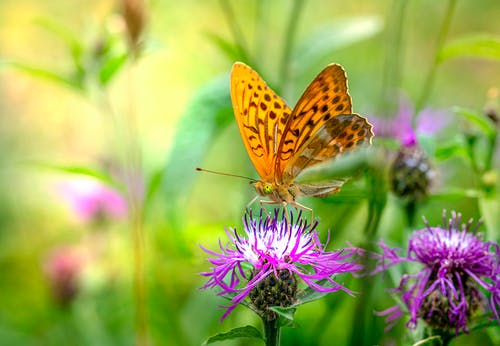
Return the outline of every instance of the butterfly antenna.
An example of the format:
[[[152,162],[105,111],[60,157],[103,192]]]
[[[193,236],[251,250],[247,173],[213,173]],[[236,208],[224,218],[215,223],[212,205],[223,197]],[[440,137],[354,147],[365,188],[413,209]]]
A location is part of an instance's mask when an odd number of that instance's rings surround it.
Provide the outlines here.
[[[213,173],[214,174],[226,176],[241,178],[245,179],[250,181],[251,183],[256,181],[257,180],[244,176],[235,174],[220,172],[196,167],[195,170],[203,172]]]

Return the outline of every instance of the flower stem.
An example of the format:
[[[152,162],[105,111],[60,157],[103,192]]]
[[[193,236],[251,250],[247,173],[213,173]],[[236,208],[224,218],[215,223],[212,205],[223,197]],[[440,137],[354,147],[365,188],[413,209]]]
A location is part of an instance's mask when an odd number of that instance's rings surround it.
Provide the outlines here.
[[[449,0],[444,19],[441,26],[439,34],[437,39],[436,46],[434,54],[434,59],[432,63],[428,74],[424,84],[420,98],[417,103],[415,111],[413,115],[412,122],[413,126],[416,121],[416,116],[422,109],[428,101],[430,95],[434,84],[437,68],[439,64],[439,55],[443,47],[448,34],[456,3],[456,0]]]
[[[266,40],[268,37],[268,27],[269,11],[267,11],[267,3],[263,0],[257,0],[256,3],[255,24],[254,41],[254,52],[255,59],[254,63],[255,68],[259,68],[263,57],[264,49]]]
[[[405,208],[405,212],[407,217],[407,221],[408,229],[414,229],[415,221],[418,208],[418,202],[413,200],[406,202]]]
[[[136,345],[140,346],[144,346],[148,344],[148,332],[146,298],[145,269],[145,261],[144,257],[145,245],[143,226],[142,181],[142,159],[141,150],[138,138],[137,118],[136,115],[134,93],[134,59],[128,69],[128,105],[125,122],[125,128],[127,139],[126,151],[125,182],[127,190],[130,224],[133,246],[133,276],[135,308],[135,327]]]
[[[282,94],[286,95],[286,90],[283,89],[289,86],[288,80],[290,76],[290,57],[293,49],[293,45],[295,40],[296,32],[300,15],[303,11],[302,10],[305,1],[301,0],[295,0],[293,3],[285,35],[285,42],[283,46],[283,50],[281,60],[279,80],[279,85],[282,90]]]
[[[430,331],[430,335],[436,337],[437,335],[440,339],[433,340],[431,344],[431,345],[440,346],[448,346],[455,336],[455,334],[441,329],[433,329]]]
[[[236,17],[230,4],[227,0],[220,0],[219,2],[227,21],[240,54],[242,60],[249,63],[255,67],[255,62],[251,60],[250,54],[249,53],[248,46],[242,31],[236,20]]]
[[[394,114],[399,106],[399,98],[395,91],[400,87],[401,81],[401,74],[403,58],[401,41],[403,37],[405,20],[406,9],[408,1],[393,0],[393,8],[390,13],[390,19],[387,19],[392,23],[387,26],[388,45],[383,67],[382,84],[380,102],[381,107],[379,111],[389,114]]]
[[[361,261],[362,267],[368,267],[370,262],[369,254],[373,251],[374,246],[374,242],[382,215],[387,199],[386,186],[384,176],[384,171],[382,167],[372,167],[366,174],[367,185],[369,186],[368,215],[364,231],[365,238],[363,248],[367,249]],[[349,345],[372,345],[371,341],[367,338],[373,334],[368,330],[370,327],[370,320],[373,313],[371,301],[373,298],[374,276],[368,276],[364,278],[363,285],[361,289],[361,293],[357,299],[353,316],[350,340]]]
[[[279,319],[277,318],[272,320],[268,320],[265,318],[263,318],[264,330],[266,341],[266,346],[275,346],[280,345],[280,332]]]

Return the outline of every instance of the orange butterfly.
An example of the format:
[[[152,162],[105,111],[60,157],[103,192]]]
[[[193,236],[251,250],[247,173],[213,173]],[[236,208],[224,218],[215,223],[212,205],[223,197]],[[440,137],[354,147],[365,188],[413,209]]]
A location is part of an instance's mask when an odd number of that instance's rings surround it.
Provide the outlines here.
[[[295,201],[302,196],[324,197],[339,191],[345,181],[336,180],[317,183],[297,184],[293,181],[304,169],[330,159],[343,152],[370,141],[373,135],[372,126],[364,117],[352,113],[351,97],[348,93],[346,73],[339,64],[330,64],[320,72],[303,93],[293,110],[267,86],[263,79],[252,69],[244,63],[236,62],[232,67],[230,90],[234,112],[245,147],[260,177],[253,185],[260,196],[267,197],[271,201],[261,201],[261,203],[289,205],[308,210],[312,210]]]

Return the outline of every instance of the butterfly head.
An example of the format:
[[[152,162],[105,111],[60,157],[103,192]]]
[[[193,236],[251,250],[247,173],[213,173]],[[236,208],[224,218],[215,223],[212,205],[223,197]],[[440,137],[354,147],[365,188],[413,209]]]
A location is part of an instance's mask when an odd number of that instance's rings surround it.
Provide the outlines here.
[[[272,195],[275,191],[275,189],[272,183],[269,183],[261,181],[253,181],[252,184],[260,196],[267,196]]]

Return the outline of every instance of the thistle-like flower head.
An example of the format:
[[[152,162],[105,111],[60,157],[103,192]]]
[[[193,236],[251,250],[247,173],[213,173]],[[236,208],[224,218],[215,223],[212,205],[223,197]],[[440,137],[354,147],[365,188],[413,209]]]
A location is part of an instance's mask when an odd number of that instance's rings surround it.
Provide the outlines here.
[[[443,227],[431,227],[426,221],[426,228],[414,232],[409,241],[407,255],[402,257],[397,255],[396,251],[381,243],[383,254],[378,257],[379,261],[376,272],[401,262],[418,262],[422,268],[417,274],[404,275],[396,292],[401,294],[401,298],[407,307],[411,317],[407,325],[410,328],[415,328],[419,318],[423,319],[432,329],[453,330],[457,333],[461,330],[467,333],[467,325],[472,315],[483,306],[488,306],[497,320],[500,306],[500,249],[498,244],[483,241],[477,233],[477,227],[471,232],[472,220],[461,226],[461,215],[453,212],[450,220],[446,220],[446,213],[443,213]],[[387,321],[393,324],[404,314],[399,307],[395,306],[378,314],[387,316]],[[489,305],[484,291],[490,296]]]
[[[251,211],[246,213],[244,219],[244,235],[239,235],[235,228],[225,229],[231,243],[226,247],[219,243],[221,253],[217,253],[203,248],[208,253],[213,256],[207,260],[213,265],[210,271],[201,274],[208,277],[208,282],[201,288],[217,287],[221,290],[219,295],[231,296],[231,305],[226,307],[222,320],[240,303],[248,297],[252,306],[261,316],[270,320],[276,318],[273,312],[267,308],[273,306],[289,306],[295,303],[297,294],[302,283],[319,292],[330,292],[341,290],[351,293],[347,288],[333,280],[333,275],[361,270],[361,266],[355,263],[346,261],[357,253],[356,249],[349,249],[332,252],[325,251],[325,245],[321,244],[316,231],[317,221],[310,224],[298,214],[296,220],[290,215],[290,221],[277,211],[272,215],[264,216],[261,209],[259,218],[254,218]]]

